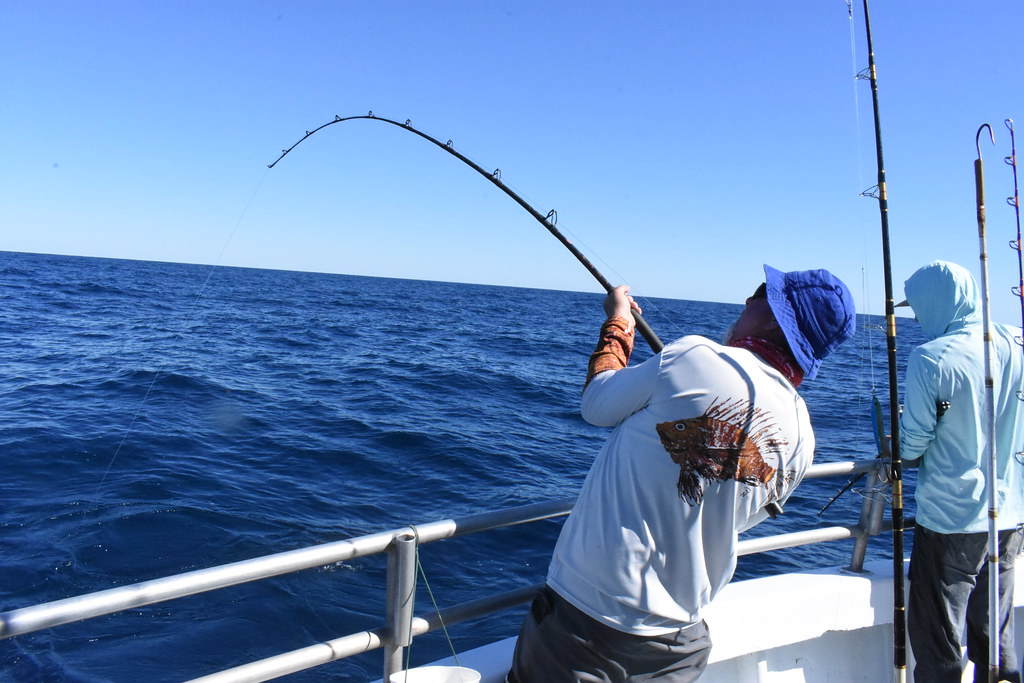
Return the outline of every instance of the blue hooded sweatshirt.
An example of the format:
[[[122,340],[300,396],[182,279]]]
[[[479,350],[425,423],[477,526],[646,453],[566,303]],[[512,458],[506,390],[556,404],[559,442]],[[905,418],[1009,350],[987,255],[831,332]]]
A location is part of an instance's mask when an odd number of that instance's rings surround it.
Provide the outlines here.
[[[902,458],[920,463],[916,493],[917,523],[940,534],[987,532],[988,502],[985,484],[988,464],[983,319],[978,286],[969,271],[955,264],[937,261],[920,268],[905,282],[905,295],[929,341],[912,351],[908,363],[900,439]],[[996,424],[996,456],[998,523],[999,529],[1011,528],[1024,520],[1024,426],[1024,403],[1016,394],[1024,388],[1024,353],[1013,337],[1021,335],[1021,329],[994,324],[991,352]],[[940,418],[938,414],[942,401],[950,404]]]

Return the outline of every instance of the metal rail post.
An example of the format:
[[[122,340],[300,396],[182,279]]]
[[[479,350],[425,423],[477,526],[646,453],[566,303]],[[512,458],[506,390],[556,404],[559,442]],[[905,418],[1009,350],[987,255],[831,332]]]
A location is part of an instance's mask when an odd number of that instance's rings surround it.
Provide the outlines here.
[[[868,483],[865,488],[859,522],[860,531],[854,546],[849,571],[858,573],[862,571],[866,555],[867,547],[870,537],[881,533],[883,517],[885,508],[881,490],[887,485],[886,468],[885,463],[879,461],[878,465],[867,474]]]
[[[392,674],[403,669],[403,650],[410,645],[412,640],[412,622],[414,606],[416,570],[416,537],[410,533],[397,535],[388,549],[387,586],[387,615],[388,631],[384,646],[385,656],[383,681],[388,682]]]

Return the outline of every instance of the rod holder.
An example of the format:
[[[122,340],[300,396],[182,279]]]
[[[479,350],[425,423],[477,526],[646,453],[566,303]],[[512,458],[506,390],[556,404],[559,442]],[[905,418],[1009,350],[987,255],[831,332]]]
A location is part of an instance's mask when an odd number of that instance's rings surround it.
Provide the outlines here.
[[[387,579],[387,618],[388,630],[385,647],[384,680],[388,680],[391,674],[402,670],[402,658],[404,649],[410,645],[412,640],[411,628],[414,608],[416,569],[416,537],[411,533],[403,533],[396,536],[388,548]]]

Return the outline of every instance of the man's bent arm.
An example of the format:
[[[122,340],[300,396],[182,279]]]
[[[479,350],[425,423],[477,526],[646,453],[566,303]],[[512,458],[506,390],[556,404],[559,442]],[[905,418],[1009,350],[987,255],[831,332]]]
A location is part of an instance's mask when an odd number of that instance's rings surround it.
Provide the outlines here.
[[[635,367],[626,367],[633,347],[634,331],[631,322],[619,316],[613,316],[602,326],[600,339],[588,365],[588,376],[581,402],[581,413],[586,421],[596,426],[614,426],[647,404],[657,378],[661,356],[655,356]]]

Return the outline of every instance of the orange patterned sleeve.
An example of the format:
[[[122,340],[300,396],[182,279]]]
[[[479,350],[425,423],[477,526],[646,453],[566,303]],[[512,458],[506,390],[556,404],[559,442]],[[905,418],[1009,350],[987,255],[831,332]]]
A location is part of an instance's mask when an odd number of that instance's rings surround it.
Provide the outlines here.
[[[602,326],[598,343],[589,360],[587,377],[584,389],[597,374],[610,370],[615,371],[626,367],[634,345],[635,331],[633,323],[621,317],[615,316],[606,321]]]

